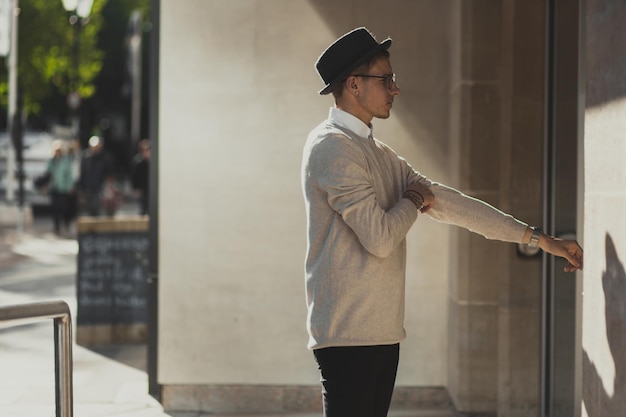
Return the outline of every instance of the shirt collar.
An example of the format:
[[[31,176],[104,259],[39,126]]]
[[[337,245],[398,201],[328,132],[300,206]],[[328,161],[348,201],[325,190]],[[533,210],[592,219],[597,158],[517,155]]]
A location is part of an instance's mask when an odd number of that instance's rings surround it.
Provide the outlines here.
[[[373,136],[372,128],[364,123],[359,119],[353,115],[347,112],[342,110],[335,107],[331,107],[329,113],[329,120],[330,120],[340,126],[346,128],[351,131],[362,137],[368,138],[372,138]]]

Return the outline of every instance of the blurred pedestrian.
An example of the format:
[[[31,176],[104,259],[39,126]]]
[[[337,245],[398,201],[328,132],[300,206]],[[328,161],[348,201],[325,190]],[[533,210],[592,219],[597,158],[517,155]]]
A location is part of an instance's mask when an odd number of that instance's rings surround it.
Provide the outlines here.
[[[48,162],[47,170],[50,174],[50,178],[48,186],[48,192],[50,196],[54,230],[55,234],[60,235],[62,225],[67,233],[70,229],[71,217],[69,211],[69,203],[70,197],[75,191],[75,180],[72,169],[72,162],[66,151],[64,144],[58,140],[52,142],[52,156]]]
[[[100,216],[102,209],[102,193],[106,182],[112,175],[112,167],[109,155],[103,148],[103,142],[101,138],[97,136],[92,136],[89,140],[89,147],[86,151],[81,163],[79,184],[82,197],[81,208],[88,216]]]
[[[131,181],[132,187],[139,195],[139,213],[142,215],[148,215],[149,185],[149,174],[150,152],[150,143],[148,139],[142,139],[138,145],[138,153],[134,156],[131,174]]]
[[[101,205],[106,215],[111,217],[114,216],[123,203],[123,194],[120,190],[113,176],[110,176],[106,178],[101,194]]]
[[[306,204],[308,242],[305,269],[309,340],[308,347],[312,349],[321,375],[324,417],[370,416],[383,417],[387,415],[394,387],[399,357],[399,342],[405,338],[404,319],[406,262],[406,234],[423,213],[445,223],[460,226],[491,239],[528,245],[567,259],[566,272],[583,268],[583,251],[576,241],[556,239],[479,200],[426,178],[381,141],[373,137],[372,119],[388,119],[394,99],[401,93],[391,65],[388,49],[392,42],[389,38],[379,43],[366,28],[359,28],[344,35],[327,48],[318,59],[316,68],[325,85],[320,94],[333,94],[334,104],[325,120],[309,134],[304,148],[302,166],[302,185]]]
[[[72,222],[76,219],[79,211],[79,201],[78,194],[80,175],[80,169],[82,156],[80,144],[76,139],[69,142],[68,147],[67,155],[71,162],[72,170],[72,174],[74,181],[74,192],[71,193],[68,200],[68,206],[67,213],[69,217],[69,221]]]

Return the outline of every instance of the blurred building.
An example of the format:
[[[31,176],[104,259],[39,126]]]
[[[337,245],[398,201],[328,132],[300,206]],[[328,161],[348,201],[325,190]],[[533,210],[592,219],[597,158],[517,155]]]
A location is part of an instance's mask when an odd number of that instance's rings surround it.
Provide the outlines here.
[[[48,162],[52,155],[52,146],[55,136],[46,132],[38,132],[26,131],[23,136],[23,148],[24,178],[23,182],[24,192],[24,201],[26,206],[49,205],[49,197],[46,192],[41,192],[37,190],[33,183],[36,178],[44,173],[47,169]],[[14,200],[18,200],[18,179],[15,173],[8,172],[9,148],[13,146],[10,137],[3,131],[0,135],[0,199],[6,200],[8,185],[13,187]],[[14,177],[12,183],[8,178],[12,173]]]
[[[453,407],[460,412],[504,416],[605,416],[626,401],[621,359],[626,318],[620,299],[626,287],[623,264],[626,253],[626,177],[624,127],[626,116],[626,55],[623,51],[625,4],[616,0],[576,2],[549,0],[478,1],[474,0],[367,1],[279,0],[213,1],[153,1],[152,133],[153,155],[151,225],[153,237],[151,335],[149,354],[151,389],[168,410],[227,412],[320,410],[319,378],[311,352],[306,350],[304,281],[305,216],[300,185],[301,153],[306,134],[326,116],[332,99],[316,95],[322,84],[312,66],[323,49],[338,36],[358,26],[366,26],[381,39],[392,36],[391,58],[402,92],[388,121],[375,121],[376,134],[429,178],[457,187],[557,236],[575,235],[587,250],[584,273],[563,275],[563,262],[546,257],[521,255],[516,246],[492,241],[421,217],[408,236],[406,340],[403,344],[394,407]]]

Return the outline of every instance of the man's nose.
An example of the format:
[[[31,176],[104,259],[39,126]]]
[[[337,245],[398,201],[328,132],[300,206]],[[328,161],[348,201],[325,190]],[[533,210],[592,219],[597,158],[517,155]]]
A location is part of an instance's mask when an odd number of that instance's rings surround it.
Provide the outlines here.
[[[400,93],[400,89],[398,85],[394,80],[392,83],[392,85],[390,91],[391,94],[395,96],[399,95]]]

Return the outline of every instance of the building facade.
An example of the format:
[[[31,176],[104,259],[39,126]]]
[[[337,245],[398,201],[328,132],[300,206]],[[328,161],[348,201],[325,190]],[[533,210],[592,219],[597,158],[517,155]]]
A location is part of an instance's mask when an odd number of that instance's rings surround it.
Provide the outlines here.
[[[312,354],[306,348],[304,281],[305,217],[300,181],[300,162],[305,137],[327,114],[332,99],[316,95],[322,84],[312,66],[322,50],[338,36],[358,26],[366,26],[380,39],[392,36],[391,59],[401,90],[390,119],[374,122],[376,134],[429,178],[458,188],[557,236],[576,236],[586,250],[585,272],[563,275],[561,261],[540,255],[526,256],[515,245],[489,241],[465,231],[421,217],[408,236],[406,331],[393,407],[454,407],[457,411],[505,416],[606,416],[621,405],[620,343],[625,319],[619,299],[625,280],[622,260],[626,249],[626,223],[620,215],[626,202],[626,143],[623,139],[626,54],[621,53],[625,4],[616,0],[559,1],[555,0],[391,0],[383,4],[368,0],[181,0],[173,2],[155,0],[151,136],[155,143],[151,227],[155,243],[152,254],[150,369],[151,388],[168,410],[222,412],[321,410],[319,378]]]

